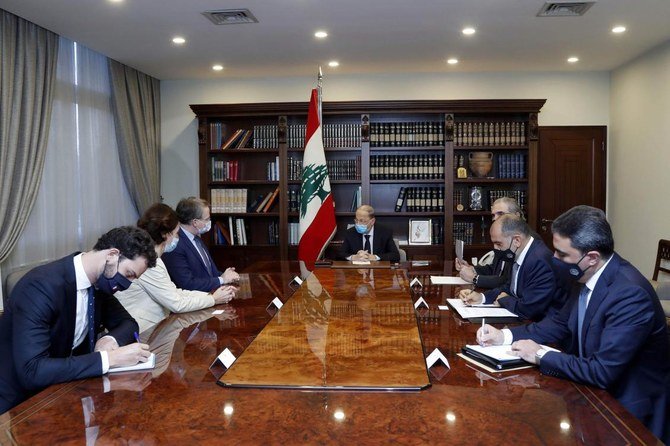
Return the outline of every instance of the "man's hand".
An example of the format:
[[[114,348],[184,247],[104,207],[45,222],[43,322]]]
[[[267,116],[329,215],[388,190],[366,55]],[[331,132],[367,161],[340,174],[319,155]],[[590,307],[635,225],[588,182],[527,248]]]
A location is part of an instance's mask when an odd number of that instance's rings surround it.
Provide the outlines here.
[[[476,335],[478,344],[484,346],[501,345],[504,340],[504,336],[501,330],[497,329],[487,324],[479,328]]]
[[[528,362],[533,364],[537,364],[537,360],[536,353],[541,349],[540,345],[535,342],[529,339],[516,341],[511,344],[511,349],[510,354],[521,358]]]
[[[239,282],[240,278],[239,274],[236,272],[234,267],[229,267],[231,268],[227,268],[221,276],[223,278],[224,284],[229,284],[235,282]]]
[[[456,270],[459,271],[465,267],[470,267],[470,266],[467,261],[457,258],[455,258],[455,263],[454,265]]]
[[[510,295],[505,292],[501,292],[496,298],[495,303],[498,303],[496,304],[500,305],[498,301],[502,298],[507,297]]]
[[[467,281],[469,282],[473,282],[474,278],[477,274],[477,273],[474,267],[469,265],[466,265],[461,267],[459,271],[459,275],[462,279]]]
[[[141,343],[134,343],[127,345],[108,352],[109,367],[128,366],[134,365],[140,362],[146,362],[150,356],[151,353],[149,349],[149,345]]]
[[[471,305],[480,304],[484,302],[484,297],[481,293],[468,289],[464,289],[460,291],[458,296],[461,300],[461,301],[467,305]]]
[[[224,304],[229,302],[235,297],[237,292],[237,288],[233,286],[228,285],[224,285],[215,290],[212,294],[214,298],[216,304]]]
[[[95,345],[94,351],[110,351],[115,350],[119,348],[117,341],[111,336],[104,336],[97,341]]]

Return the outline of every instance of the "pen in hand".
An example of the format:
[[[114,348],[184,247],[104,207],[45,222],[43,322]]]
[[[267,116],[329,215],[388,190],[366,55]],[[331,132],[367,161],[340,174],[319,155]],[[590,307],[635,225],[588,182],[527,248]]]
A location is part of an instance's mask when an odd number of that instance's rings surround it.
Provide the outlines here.
[[[134,337],[137,343],[141,343],[140,338],[137,332],[134,332]]]

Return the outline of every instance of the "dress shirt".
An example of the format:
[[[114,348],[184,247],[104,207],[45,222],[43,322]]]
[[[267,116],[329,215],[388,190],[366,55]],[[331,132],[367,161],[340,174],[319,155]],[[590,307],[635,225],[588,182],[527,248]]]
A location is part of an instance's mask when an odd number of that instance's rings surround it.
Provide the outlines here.
[[[192,234],[189,230],[182,225],[180,225],[183,231],[196,250],[199,254],[205,265],[207,265],[211,262],[206,259],[202,257],[201,250],[198,246],[196,241],[195,239],[196,235]],[[218,278],[220,285],[224,285],[224,281],[223,277],[219,276]]]
[[[362,245],[365,246],[365,242],[366,240],[364,236],[369,235],[370,250],[370,254],[374,254],[373,249],[374,251],[374,224],[373,226],[368,233],[362,234],[361,233]],[[375,255],[375,260],[380,260],[379,256]],[[350,260],[353,255],[348,257],[347,256],[347,260]]]
[[[516,296],[517,290],[517,286],[519,274],[520,271],[526,256],[534,240],[535,239],[531,236],[526,244],[524,248],[515,261],[518,266],[517,274],[514,278],[514,282],[511,286],[511,289]]]
[[[73,350],[81,344],[85,338],[88,332],[88,290],[92,285],[84,269],[82,261],[83,253],[77,255],[73,258],[76,280],[77,293],[76,312],[74,337],[73,346]],[[100,351],[102,364],[102,374],[106,373],[109,369],[109,361],[107,351]]]

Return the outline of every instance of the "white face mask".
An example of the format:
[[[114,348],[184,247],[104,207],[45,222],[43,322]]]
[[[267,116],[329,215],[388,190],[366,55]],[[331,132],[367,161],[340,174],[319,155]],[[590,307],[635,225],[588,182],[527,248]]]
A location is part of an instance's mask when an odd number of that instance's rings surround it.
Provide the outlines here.
[[[170,243],[165,246],[164,251],[166,253],[172,252],[177,246],[179,239],[178,237],[174,236],[170,242]]]
[[[211,220],[209,220],[204,227],[198,230],[199,234],[201,235],[207,233],[211,228],[211,224],[212,224]]]

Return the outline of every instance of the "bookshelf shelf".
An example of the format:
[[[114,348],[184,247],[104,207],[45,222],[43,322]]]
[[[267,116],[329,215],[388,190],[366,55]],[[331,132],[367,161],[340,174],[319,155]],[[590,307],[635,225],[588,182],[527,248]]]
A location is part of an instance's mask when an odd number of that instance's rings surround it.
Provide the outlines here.
[[[406,240],[410,218],[430,218],[437,237],[432,245],[403,245],[410,259],[440,261],[453,258],[453,237],[465,238],[467,256],[491,249],[481,229],[490,226],[490,202],[501,196],[513,196],[522,201],[531,227],[536,228],[538,131],[536,117],[546,100],[520,100],[368,101],[332,102],[323,104],[323,129],[326,159],[333,168],[330,178],[338,229],[334,241],[341,240],[356,214],[350,210],[359,193],[361,202],[374,206],[379,223],[391,227],[396,237]],[[299,178],[304,149],[304,130],[308,109],[308,102],[190,105],[198,120],[200,196],[209,201],[223,189],[246,193],[247,206],[277,190],[272,212],[217,212],[212,214],[213,227],[241,225],[247,236],[248,245],[214,245],[222,239],[217,229],[204,236],[205,241],[216,248],[213,254],[218,267],[236,266],[241,269],[259,260],[293,260],[297,258],[296,231],[301,182]],[[469,152],[493,152],[491,178],[475,178],[469,167]],[[458,203],[469,209],[471,197],[482,196],[482,211],[453,211]],[[471,178],[457,179],[459,163]],[[332,242],[325,255],[331,258],[338,244]],[[244,178],[234,181],[213,181],[238,175]],[[402,192],[400,212],[393,211]],[[407,210],[411,198],[415,212]],[[439,208],[440,212],[418,211]],[[227,141],[232,141],[228,148],[221,150]],[[427,175],[420,179],[407,179],[419,175]],[[514,174],[525,178],[505,178]],[[263,178],[279,178],[274,182]]]

